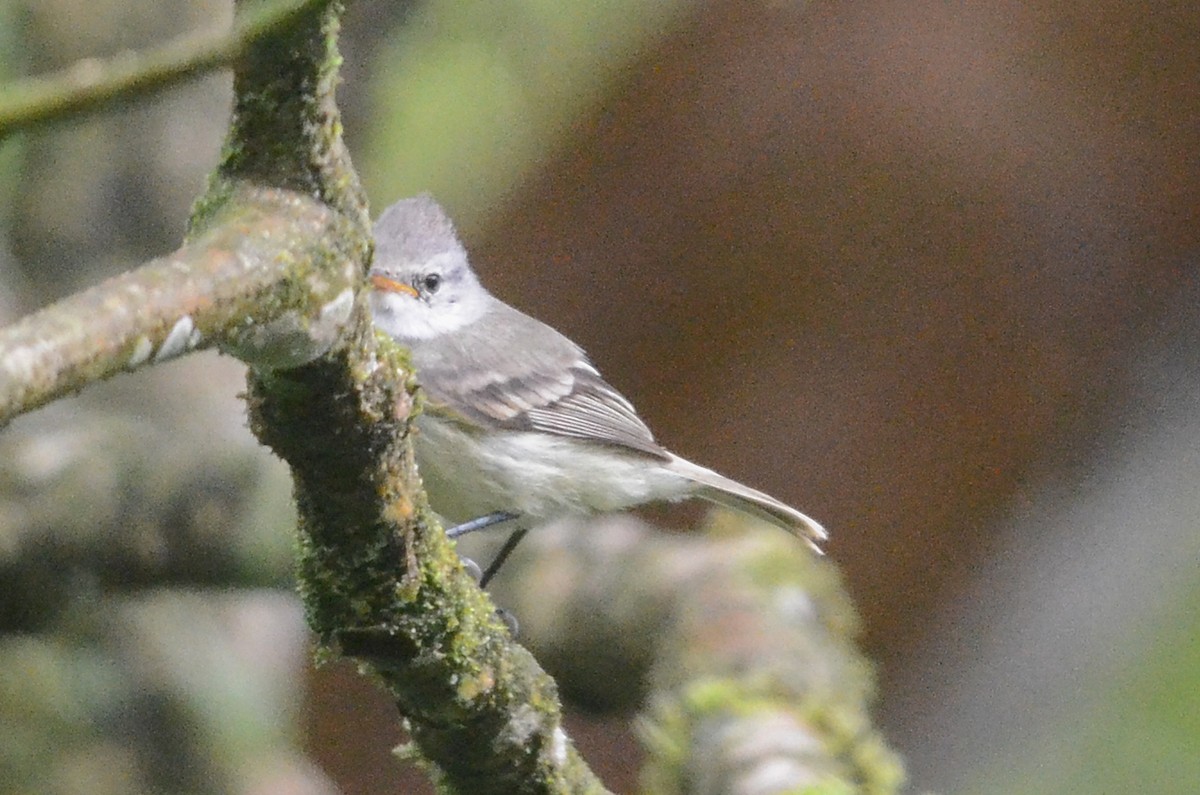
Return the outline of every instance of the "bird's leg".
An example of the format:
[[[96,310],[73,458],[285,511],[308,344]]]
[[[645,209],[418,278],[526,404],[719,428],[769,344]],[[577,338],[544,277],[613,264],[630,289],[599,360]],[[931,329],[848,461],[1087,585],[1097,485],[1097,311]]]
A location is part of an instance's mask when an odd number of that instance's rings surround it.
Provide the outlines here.
[[[502,511],[493,512],[446,529],[446,536],[452,539],[456,539],[473,532],[515,519],[519,514]]]
[[[493,560],[484,571],[479,581],[480,587],[484,589],[528,532],[528,528],[523,527],[514,531],[505,542]]]
[[[516,519],[519,515],[515,513],[503,511],[499,511],[482,516],[447,529],[446,533],[449,538],[456,539],[473,532],[487,528]],[[513,551],[528,532],[528,528],[519,528],[510,535],[494,559],[477,578],[481,588],[485,587],[498,571]],[[478,567],[471,561],[470,565],[477,571]]]

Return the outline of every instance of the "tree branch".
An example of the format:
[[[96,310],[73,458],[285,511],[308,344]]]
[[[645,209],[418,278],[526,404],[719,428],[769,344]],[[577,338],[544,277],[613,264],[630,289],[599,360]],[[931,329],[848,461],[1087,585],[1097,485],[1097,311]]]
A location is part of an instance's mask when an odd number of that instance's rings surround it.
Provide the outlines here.
[[[0,644],[6,634],[53,630],[77,603],[97,593],[131,593],[145,588],[215,586],[226,589],[280,587],[291,581],[293,546],[287,539],[289,520],[286,474],[260,450],[212,439],[210,429],[155,422],[131,410],[130,415],[55,405],[0,435],[0,592]]]
[[[318,202],[283,191],[244,187],[210,230],[175,252],[50,306],[0,330],[0,426],[15,416],[116,373],[168,360],[188,351],[216,344],[261,367],[294,365],[323,353],[336,341],[350,313],[359,276],[352,260],[331,249],[331,241],[341,240],[346,221]]]
[[[529,654],[512,642],[489,600],[463,571],[453,548],[426,508],[409,441],[414,389],[405,357],[373,328],[365,304],[356,302],[342,343],[311,362],[291,369],[252,367],[248,399],[252,430],[291,466],[300,520],[300,585],[310,624],[321,640],[371,665],[406,716],[416,747],[455,792],[603,792],[563,731],[555,687]],[[335,45],[340,4],[334,4],[251,51],[235,68],[235,113],[223,160],[194,216],[194,229],[203,230],[218,217],[232,185],[261,181],[318,196],[346,221],[341,249],[364,278],[370,250],[369,222],[359,184],[342,142],[340,121],[333,96],[340,59]]]
[[[149,52],[121,54],[106,61],[85,59],[58,73],[19,80],[0,89],[0,141],[15,132],[66,119],[157,91],[231,63],[243,55],[252,44],[265,38],[300,15],[321,4],[323,0],[265,0],[245,7],[235,20],[232,30],[224,34],[204,33],[187,35]]]
[[[833,567],[772,528],[749,528],[747,520],[721,512],[705,535],[663,535],[631,517],[606,517],[586,524],[566,522],[542,529],[517,554],[496,586],[499,598],[521,616],[523,636],[573,700],[600,711],[643,709],[642,734],[649,756],[641,774],[648,792],[828,791],[886,795],[898,791],[903,780],[902,766],[870,722],[867,708],[874,692],[869,664],[854,647],[858,621]]]

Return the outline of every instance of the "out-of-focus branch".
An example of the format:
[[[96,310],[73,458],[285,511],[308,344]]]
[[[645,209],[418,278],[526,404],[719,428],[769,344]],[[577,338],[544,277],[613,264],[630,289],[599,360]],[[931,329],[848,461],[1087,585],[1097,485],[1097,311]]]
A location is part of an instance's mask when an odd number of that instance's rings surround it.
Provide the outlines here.
[[[203,438],[208,429],[165,428],[142,417],[53,405],[0,435],[0,634],[30,632],[53,626],[74,603],[100,594],[171,585],[233,587],[281,586],[292,580],[294,544],[288,540],[289,493],[286,473],[259,448]]]
[[[241,56],[251,44],[267,36],[299,15],[320,4],[322,0],[263,0],[243,8],[229,32],[187,35],[154,50],[142,53],[124,53],[108,60],[85,59],[58,73],[19,80],[0,88],[0,140],[14,132],[65,119],[110,105],[117,100],[126,101],[202,75],[215,68],[226,66]]]
[[[858,623],[833,567],[772,528],[747,528],[745,519],[721,513],[706,535],[664,535],[629,517],[611,517],[588,524],[564,523],[535,532],[497,584],[498,598],[520,617],[523,635],[569,695],[594,709],[621,710],[643,705],[642,730],[649,756],[642,774],[647,791],[725,793],[826,791],[884,794],[897,792],[903,780],[901,764],[869,722],[868,707],[873,691],[869,664],[854,647]]]
[[[217,224],[174,253],[49,306],[0,331],[0,425],[15,416],[116,373],[167,360],[188,351],[217,344],[260,366],[291,366],[319,355],[337,340],[353,306],[357,270],[349,258],[331,263],[330,241],[340,240],[346,221],[318,202],[282,190],[241,188]]]

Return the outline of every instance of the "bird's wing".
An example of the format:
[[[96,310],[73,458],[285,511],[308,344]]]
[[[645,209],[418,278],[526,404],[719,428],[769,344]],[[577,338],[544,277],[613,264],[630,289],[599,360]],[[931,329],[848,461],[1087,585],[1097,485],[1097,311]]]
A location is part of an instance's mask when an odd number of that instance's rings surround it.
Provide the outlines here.
[[[604,380],[579,347],[549,327],[505,305],[505,323],[491,326],[502,330],[488,335],[471,331],[438,340],[436,347],[415,346],[414,353],[418,380],[427,393],[427,410],[485,428],[536,431],[601,444],[622,447],[669,461],[670,456],[657,442],[630,402]]]

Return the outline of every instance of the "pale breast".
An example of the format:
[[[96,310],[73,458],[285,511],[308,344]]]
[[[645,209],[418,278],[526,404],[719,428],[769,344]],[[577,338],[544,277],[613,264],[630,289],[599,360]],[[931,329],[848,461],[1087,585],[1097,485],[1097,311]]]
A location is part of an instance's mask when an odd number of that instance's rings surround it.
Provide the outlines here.
[[[662,467],[657,459],[616,447],[596,445],[544,433],[520,431],[496,431],[480,434],[426,413],[417,420],[416,452],[420,471],[433,508],[450,521],[461,522],[497,511],[510,511],[538,520],[621,510],[656,499],[679,499],[688,496],[694,485],[691,481]]]

